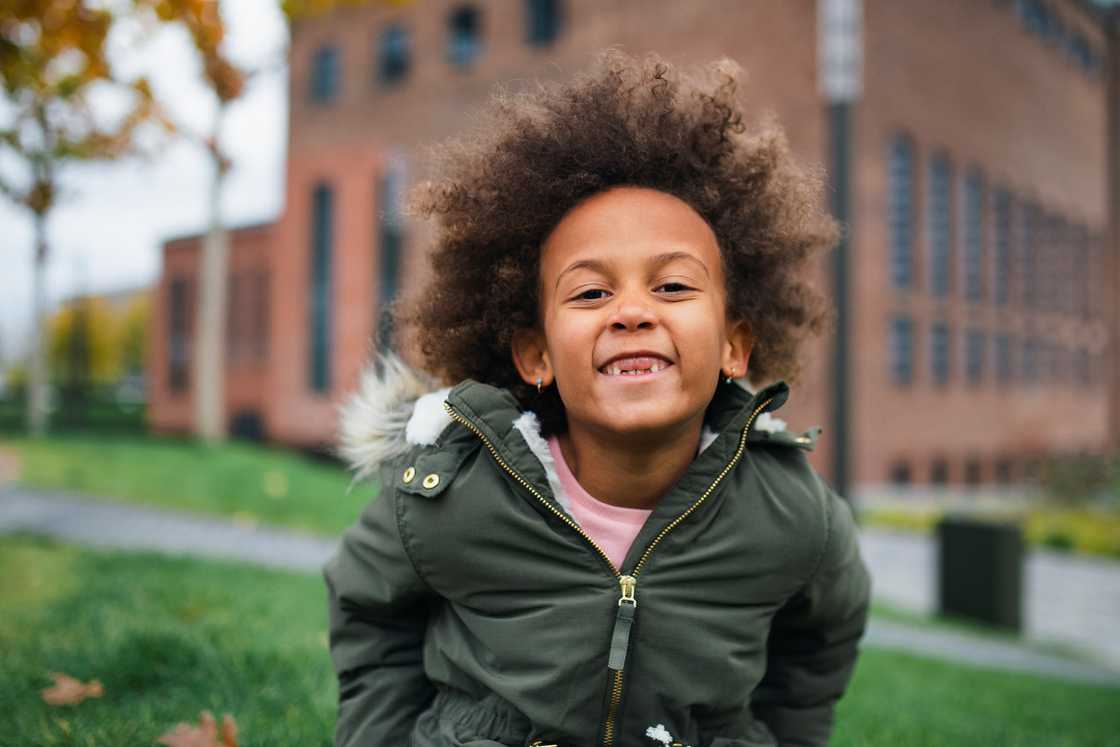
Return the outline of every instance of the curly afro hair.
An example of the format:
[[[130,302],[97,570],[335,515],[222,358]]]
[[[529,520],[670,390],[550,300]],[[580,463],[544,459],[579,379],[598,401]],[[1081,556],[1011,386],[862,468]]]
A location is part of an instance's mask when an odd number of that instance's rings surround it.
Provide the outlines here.
[[[652,52],[639,60],[613,48],[600,52],[590,69],[564,84],[537,84],[531,91],[515,94],[499,87],[475,131],[432,149],[439,178],[419,184],[410,194],[407,212],[437,220],[429,283],[394,310],[395,325],[415,336],[427,370],[450,383],[469,378],[509,389],[524,408],[536,410],[547,434],[566,430],[563,406],[554,386],[541,393],[521,380],[512,360],[511,341],[515,329],[538,327],[539,251],[553,228],[569,210],[590,196],[620,184],[657,189],[685,201],[710,224],[720,247],[726,281],[728,318],[747,321],[754,339],[747,375],[755,382],[784,378],[794,383],[802,370],[797,352],[805,335],[825,332],[835,320],[830,303],[803,278],[803,264],[817,251],[833,247],[840,229],[819,202],[823,175],[795,164],[782,129],[769,117],[755,132],[747,133],[736,97],[738,65],[724,58],[686,76]]]

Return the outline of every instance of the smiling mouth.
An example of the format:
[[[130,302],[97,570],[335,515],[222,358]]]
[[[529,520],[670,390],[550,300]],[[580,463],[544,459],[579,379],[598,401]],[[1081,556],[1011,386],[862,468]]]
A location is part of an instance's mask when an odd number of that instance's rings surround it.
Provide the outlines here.
[[[599,369],[599,373],[612,377],[641,377],[653,375],[673,365],[669,362],[660,358],[643,356],[641,357],[621,359],[614,361]]]

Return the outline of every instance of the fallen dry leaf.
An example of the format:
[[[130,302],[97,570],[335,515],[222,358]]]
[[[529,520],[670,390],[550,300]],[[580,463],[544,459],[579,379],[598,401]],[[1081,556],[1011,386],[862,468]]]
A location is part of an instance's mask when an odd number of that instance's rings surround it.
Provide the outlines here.
[[[194,726],[181,721],[174,730],[166,733],[159,738],[158,742],[169,747],[238,747],[237,738],[237,726],[231,714],[224,714],[221,727],[220,734],[214,718],[211,712],[205,710],[200,713],[200,726]]]
[[[49,673],[55,682],[55,686],[41,690],[42,698],[47,704],[55,706],[64,705],[73,705],[81,702],[88,697],[101,697],[103,693],[102,685],[97,679],[86,683],[62,673]]]

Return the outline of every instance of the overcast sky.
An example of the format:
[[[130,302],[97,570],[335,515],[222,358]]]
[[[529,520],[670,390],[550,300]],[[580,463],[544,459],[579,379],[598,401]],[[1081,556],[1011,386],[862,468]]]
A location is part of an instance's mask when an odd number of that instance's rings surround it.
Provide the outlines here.
[[[212,172],[203,149],[182,140],[169,147],[154,160],[86,165],[72,169],[62,178],[65,195],[49,219],[48,293],[52,303],[80,292],[100,292],[149,285],[159,276],[161,243],[166,237],[202,231],[207,223],[207,194]],[[223,198],[223,212],[228,225],[272,220],[282,208],[287,119],[286,68],[273,66],[273,71],[257,78],[232,108],[221,139],[235,162]],[[158,97],[166,102],[176,120],[202,132],[214,114],[214,100],[200,80],[200,65],[184,33],[168,28],[132,51],[124,49],[127,28],[115,36],[113,63],[129,75],[142,72],[151,78]],[[3,257],[0,274],[0,360],[9,361],[25,350],[31,303],[33,232],[29,214],[0,197],[0,251]],[[222,10],[228,26],[230,54],[242,65],[254,67],[282,60],[288,34],[276,0],[222,0]],[[11,162],[0,163],[10,175]]]

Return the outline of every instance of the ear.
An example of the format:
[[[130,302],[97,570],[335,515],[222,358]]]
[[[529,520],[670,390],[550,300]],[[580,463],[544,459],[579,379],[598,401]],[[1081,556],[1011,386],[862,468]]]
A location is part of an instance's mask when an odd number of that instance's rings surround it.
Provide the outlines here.
[[[543,334],[540,330],[522,328],[514,331],[511,342],[511,352],[516,367],[523,381],[535,386],[539,377],[542,381],[542,385],[546,386],[551,383],[553,374]]]
[[[733,375],[733,378],[742,378],[746,376],[750,355],[754,342],[749,323],[745,320],[728,321],[722,364],[722,376]]]

